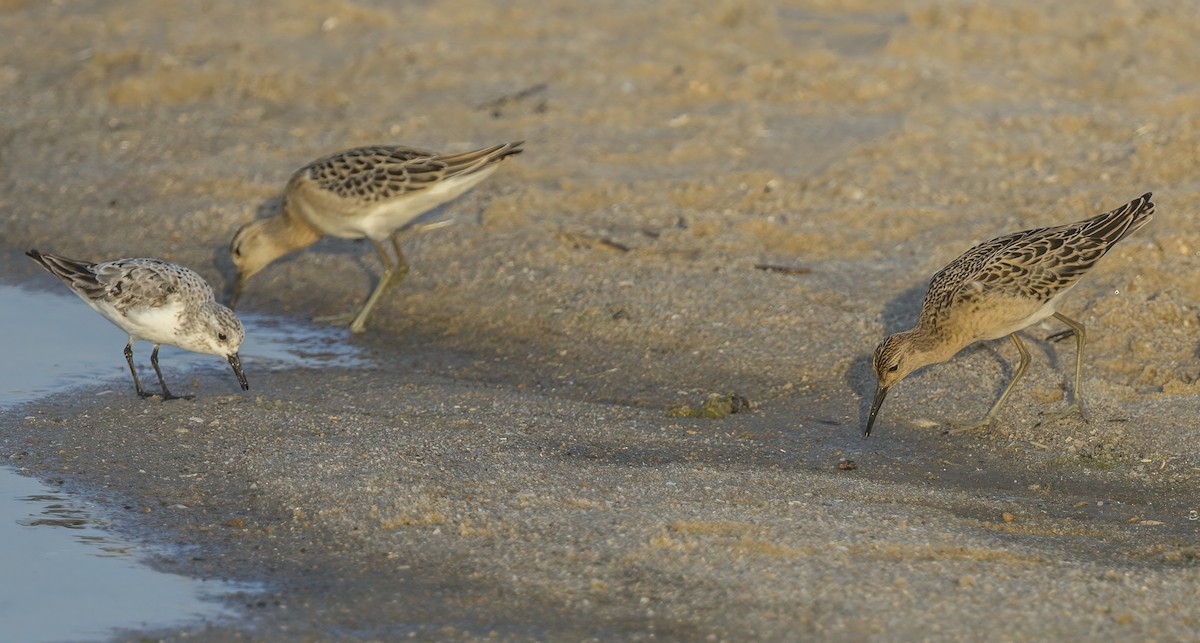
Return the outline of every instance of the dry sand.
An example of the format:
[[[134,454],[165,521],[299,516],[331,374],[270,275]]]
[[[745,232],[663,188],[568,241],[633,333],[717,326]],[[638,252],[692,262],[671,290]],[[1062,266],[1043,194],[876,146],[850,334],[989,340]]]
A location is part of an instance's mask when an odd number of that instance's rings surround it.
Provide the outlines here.
[[[405,240],[412,273],[375,311],[367,336],[347,337],[370,355],[371,368],[251,373],[252,394],[237,393],[231,378],[197,377],[195,402],[142,401],[123,388],[117,396],[55,396],[0,418],[0,450],[20,466],[129,509],[125,528],[150,540],[189,546],[157,564],[182,573],[267,581],[239,622],[143,635],[193,639],[474,638],[820,638],[1190,639],[1200,624],[1200,466],[1198,322],[1200,234],[1191,205],[1200,197],[1200,9],[1192,2],[605,2],[523,1],[266,3],[0,0],[0,270],[9,282],[31,283],[39,268],[20,255],[29,246],[80,257],[155,256],[182,262],[224,287],[234,275],[226,248],[234,229],[272,205],[290,172],[314,157],[352,145],[393,142],[450,151],[525,138],[527,151],[443,213],[458,222]],[[981,416],[1001,389],[1016,357],[1007,341],[973,348],[896,386],[869,441],[858,438],[874,383],[868,357],[883,334],[913,323],[929,275],[972,244],[1007,231],[1079,220],[1154,190],[1157,219],[1110,253],[1061,306],[1089,329],[1084,375],[1092,421],[1039,422],[1069,400],[1073,346],[1042,341],[1056,326],[1030,328],[1034,364],[995,427],[987,434],[947,436],[948,424]],[[243,297],[246,309],[305,317],[342,311],[366,297],[378,267],[369,244],[327,240],[258,274]],[[746,397],[753,409],[718,419],[675,417],[670,411],[731,393]],[[761,263],[801,268],[791,274],[756,269]]]

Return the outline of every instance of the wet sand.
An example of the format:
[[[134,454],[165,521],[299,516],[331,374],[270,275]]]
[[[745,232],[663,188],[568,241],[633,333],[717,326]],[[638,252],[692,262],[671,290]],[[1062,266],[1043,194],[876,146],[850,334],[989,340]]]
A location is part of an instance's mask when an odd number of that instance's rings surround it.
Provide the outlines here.
[[[657,3],[339,4],[71,3],[1,1],[0,37],[11,45],[0,66],[0,272],[7,282],[58,288],[20,253],[29,246],[77,257],[157,256],[186,264],[222,288],[234,277],[226,246],[235,228],[273,205],[289,173],[311,158],[352,145],[393,142],[450,151],[525,138],[527,150],[441,214],[457,222],[404,240],[412,272],[377,308],[360,345],[372,366],[248,373],[250,395],[219,370],[181,373],[198,399],[165,404],[137,399],[125,381],[106,385],[115,395],[57,395],[0,417],[0,454],[28,472],[99,496],[128,516],[124,528],[148,540],[185,546],[158,566],[200,576],[267,581],[237,622],[143,635],[193,639],[468,638],[831,638],[1189,638],[1200,619],[1197,417],[1198,232],[1189,205],[1197,200],[1198,12],[1189,2],[943,3]],[[1034,363],[990,433],[946,436],[949,424],[982,416],[1003,386],[1017,355],[1007,341],[980,346],[911,377],[892,391],[870,441],[859,437],[874,384],[868,358],[883,334],[912,324],[930,274],[974,243],[1007,231],[1080,220],[1154,190],[1156,220],[1112,251],[1059,308],[1089,328],[1084,375],[1091,421],[1040,422],[1069,401],[1073,346],[1043,342],[1053,323],[1028,330]],[[366,297],[378,267],[370,244],[328,240],[272,266],[249,282],[244,308],[304,318],[343,311]],[[736,393],[752,408],[719,418],[682,418],[677,410]]]

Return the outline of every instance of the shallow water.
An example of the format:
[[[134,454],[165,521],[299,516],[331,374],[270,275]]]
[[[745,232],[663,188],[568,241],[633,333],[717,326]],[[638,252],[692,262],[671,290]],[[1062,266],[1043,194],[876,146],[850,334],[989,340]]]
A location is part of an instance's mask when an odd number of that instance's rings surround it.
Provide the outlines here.
[[[0,620],[5,640],[36,641],[101,639],[112,637],[115,628],[148,628],[169,626],[195,619],[215,620],[230,614],[222,599],[252,588],[216,581],[205,581],[156,571],[139,561],[147,549],[110,534],[103,509],[0,466],[0,569],[4,569],[0,590]],[[9,340],[4,347],[8,367],[0,370],[0,412],[12,412],[13,406],[72,388],[100,383],[133,389],[122,352],[127,336],[69,293],[44,293],[0,284],[0,330]],[[255,372],[283,367],[357,364],[363,361],[336,331],[302,327],[280,319],[243,314],[248,336],[239,354],[253,391]],[[237,389],[236,379],[222,359],[163,346],[159,359],[169,386],[185,390],[183,377],[224,378],[231,392]],[[150,345],[143,342],[134,347],[141,379],[152,391],[158,388],[149,361]]]
[[[0,617],[6,641],[49,641],[103,639],[112,637],[116,628],[145,628],[169,626],[195,619],[218,619],[232,615],[221,599],[239,591],[251,591],[255,588],[158,572],[139,561],[146,549],[116,537],[104,529],[103,511],[65,493],[57,492],[34,478],[23,477],[7,469],[0,469],[0,541],[0,560],[6,581],[0,584]]]
[[[0,370],[0,407],[27,402],[57,391],[104,381],[134,390],[122,350],[129,337],[63,288],[61,292],[39,292],[9,285],[0,285],[0,328],[10,339],[4,347],[7,363],[17,367]],[[343,338],[344,331],[303,326],[278,318],[253,314],[239,314],[246,328],[246,338],[239,352],[252,392],[256,370],[290,367],[349,366],[361,364],[365,361]],[[237,382],[224,358],[198,354],[165,345],[160,349],[159,360],[169,387],[183,391],[185,380],[200,371],[202,377],[226,377],[229,391],[237,391]],[[145,390],[156,392],[159,388],[149,357],[153,345],[139,341],[133,347],[136,366]]]

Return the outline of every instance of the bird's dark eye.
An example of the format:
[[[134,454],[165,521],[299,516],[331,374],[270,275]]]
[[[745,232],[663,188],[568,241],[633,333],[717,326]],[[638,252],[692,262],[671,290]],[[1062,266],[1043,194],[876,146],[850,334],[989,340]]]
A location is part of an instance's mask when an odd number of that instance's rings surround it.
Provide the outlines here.
[[[219,332],[218,337],[220,341],[226,341],[228,336],[224,333],[220,333]]]
[[[896,372],[898,369],[898,364],[894,364],[896,365],[893,365],[888,368],[888,372]]]
[[[241,257],[242,253],[241,252],[240,245],[233,248],[233,252],[234,256],[239,257]]]

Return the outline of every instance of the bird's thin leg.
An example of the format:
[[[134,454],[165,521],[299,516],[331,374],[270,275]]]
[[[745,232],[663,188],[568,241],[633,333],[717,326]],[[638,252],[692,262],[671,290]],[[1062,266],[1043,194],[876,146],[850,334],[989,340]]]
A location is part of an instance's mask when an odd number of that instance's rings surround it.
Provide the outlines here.
[[[1013,389],[1025,372],[1030,361],[1030,356],[1019,336],[1015,332],[1010,335],[1019,352],[1020,360],[1012,375],[1010,382],[1004,390],[999,398],[985,417],[984,423],[988,424],[995,419],[1005,404]]]
[[[409,267],[400,244],[400,236],[397,231],[390,236],[391,242],[395,251],[396,259],[396,266],[395,271],[392,277],[392,285],[401,281],[409,273]]]
[[[313,321],[338,325],[349,324],[349,330],[354,333],[360,333],[364,331],[367,317],[380,298],[393,286],[404,278],[410,271],[399,242],[399,232],[391,234],[391,242],[396,254],[394,261],[382,244],[374,240],[372,242],[382,263],[383,271],[376,286],[366,301],[358,311],[326,316],[315,317]]]
[[[140,384],[139,378],[134,364],[133,357],[132,345],[135,340],[131,337],[124,350],[124,354],[134,381],[136,390],[138,395],[143,398],[151,397],[154,395],[144,392]]]
[[[163,395],[163,400],[182,399],[192,399],[193,395],[176,396],[170,393],[161,372],[158,361],[159,344],[155,344],[151,356],[151,361],[159,380]]]
[[[953,430],[949,433],[956,434],[988,427],[1003,408],[1012,391],[1025,372],[1030,361],[1030,356],[1022,341],[1016,333],[1009,334],[1019,351],[1020,359],[1013,373],[1009,383],[982,421],[975,425]]]
[[[331,315],[314,317],[314,322],[327,323],[338,325],[349,325],[351,332],[358,333],[363,331],[366,317],[377,300],[390,285],[396,271],[395,266],[385,249],[379,242],[371,240],[381,261],[383,268],[380,278],[371,294],[363,305],[359,309]],[[404,272],[407,272],[407,266],[401,257]]]
[[[409,268],[400,247],[397,236],[394,232],[391,237],[391,242],[397,253],[396,262],[392,261],[384,246],[376,241],[372,240],[383,264],[384,270],[377,286],[351,323],[348,329],[353,333],[363,332],[367,317],[377,302],[388,289],[403,278],[408,273]]]
[[[1077,348],[1075,368],[1075,376],[1073,402],[1065,411],[1048,417],[1045,422],[1057,421],[1078,412],[1081,419],[1086,422],[1087,418],[1083,408],[1082,375],[1082,356],[1086,338],[1085,329],[1083,325],[1057,312],[1053,316],[1070,328],[1069,332],[1075,336]]]

